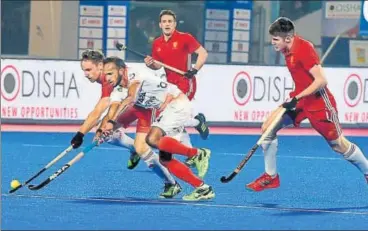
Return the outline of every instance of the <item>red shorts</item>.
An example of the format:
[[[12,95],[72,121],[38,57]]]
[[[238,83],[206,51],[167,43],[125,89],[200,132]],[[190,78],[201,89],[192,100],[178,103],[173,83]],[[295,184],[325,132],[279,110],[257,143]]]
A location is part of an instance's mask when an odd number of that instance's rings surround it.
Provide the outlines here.
[[[168,81],[169,82],[175,85],[185,94],[186,94],[190,101],[191,100],[194,98],[196,92],[197,82],[196,84],[196,79],[195,77],[191,79],[182,79],[179,81],[169,81],[169,78]]]
[[[297,108],[294,112],[288,112],[288,115],[293,119],[295,127],[298,127],[303,120],[308,119],[310,122],[312,127],[328,141],[332,141],[337,139],[342,133],[342,131],[338,119],[338,115],[337,111],[335,107],[331,107],[331,109],[325,109],[317,111],[306,111],[301,108]]]
[[[136,132],[143,133],[148,133],[150,129],[152,121],[152,111],[153,110],[140,108],[135,106],[132,106],[129,108],[122,114],[117,118],[117,122],[121,124],[124,128],[126,128],[132,123],[136,120],[138,120],[136,126]]]

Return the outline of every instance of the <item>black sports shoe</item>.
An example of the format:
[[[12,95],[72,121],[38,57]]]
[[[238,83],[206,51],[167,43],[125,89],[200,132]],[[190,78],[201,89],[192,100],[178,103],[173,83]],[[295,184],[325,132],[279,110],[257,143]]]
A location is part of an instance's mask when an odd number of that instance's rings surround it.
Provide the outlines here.
[[[209,129],[206,123],[206,119],[204,115],[205,114],[199,113],[193,118],[198,119],[199,123],[195,128],[199,133],[202,139],[205,140],[208,138],[209,133]]]
[[[128,161],[127,168],[131,170],[135,168],[138,164],[140,160],[140,159],[139,155],[135,152],[131,152],[131,153],[130,157]]]

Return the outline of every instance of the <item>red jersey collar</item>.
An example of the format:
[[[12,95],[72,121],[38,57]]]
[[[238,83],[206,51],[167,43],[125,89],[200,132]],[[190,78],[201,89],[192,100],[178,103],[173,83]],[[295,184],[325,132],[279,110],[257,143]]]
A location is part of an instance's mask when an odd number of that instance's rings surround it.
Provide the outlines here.
[[[167,40],[169,41],[165,41],[164,37],[163,33],[160,38],[161,42],[169,42],[172,38],[176,37],[176,36],[178,33],[179,32],[175,29],[173,32],[172,36]]]
[[[285,50],[281,52],[285,55],[289,55],[295,53],[297,49],[299,46],[301,40],[299,36],[295,35],[294,38],[293,43],[290,49],[291,50]]]
[[[101,84],[104,80],[105,77],[103,73],[101,72],[100,76],[99,77],[96,82]]]

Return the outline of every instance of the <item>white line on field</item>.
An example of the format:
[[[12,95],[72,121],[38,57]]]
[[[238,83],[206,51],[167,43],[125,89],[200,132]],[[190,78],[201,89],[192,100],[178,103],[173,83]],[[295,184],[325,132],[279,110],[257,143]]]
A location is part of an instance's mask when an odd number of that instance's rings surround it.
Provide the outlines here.
[[[283,155],[279,155],[278,158],[283,158],[302,159],[321,160],[343,160],[343,158],[335,157],[329,157],[309,156]],[[66,146],[60,145],[53,145],[35,144],[22,144],[22,146],[29,147],[51,148],[66,148]],[[242,153],[224,152],[212,152],[214,153],[222,155],[237,156],[242,156],[246,155],[246,152]],[[112,147],[98,147],[95,149],[106,150],[125,150],[124,148]],[[263,157],[263,155],[261,154],[256,154],[253,156]]]
[[[266,210],[281,211],[294,212],[317,213],[344,214],[359,215],[368,215],[368,212],[344,211],[337,211],[329,209],[317,209],[299,208],[277,207],[273,207],[250,205],[242,205],[220,204],[210,204],[211,202],[208,203],[172,201],[166,200],[149,200],[151,199],[143,200],[126,199],[122,198],[121,199],[111,198],[100,198],[78,197],[68,197],[54,196],[32,195],[8,194],[2,194],[2,196],[7,197],[12,197],[35,198],[57,200],[64,200],[71,201],[69,200],[84,201],[93,201],[112,202],[116,202],[136,204],[140,204],[143,202],[148,204],[165,205],[163,204],[180,205],[188,205],[202,207],[226,208],[233,209],[249,209]]]

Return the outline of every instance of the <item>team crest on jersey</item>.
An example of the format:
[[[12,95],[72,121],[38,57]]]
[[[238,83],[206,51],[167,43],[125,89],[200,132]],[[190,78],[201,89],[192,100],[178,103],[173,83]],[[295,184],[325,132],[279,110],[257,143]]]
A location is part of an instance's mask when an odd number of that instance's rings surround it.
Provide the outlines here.
[[[178,42],[173,42],[173,48],[177,48]]]
[[[161,50],[161,48],[157,48],[157,52],[160,52]]]

